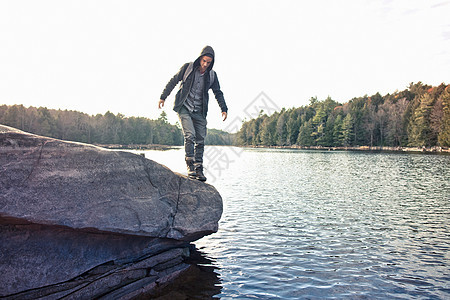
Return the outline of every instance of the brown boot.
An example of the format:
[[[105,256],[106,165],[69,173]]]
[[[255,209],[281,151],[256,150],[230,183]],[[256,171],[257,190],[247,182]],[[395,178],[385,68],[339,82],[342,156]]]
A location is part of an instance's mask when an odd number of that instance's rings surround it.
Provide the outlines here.
[[[206,181],[207,179],[203,173],[203,165],[200,163],[196,163],[195,165],[196,179],[200,181]]]

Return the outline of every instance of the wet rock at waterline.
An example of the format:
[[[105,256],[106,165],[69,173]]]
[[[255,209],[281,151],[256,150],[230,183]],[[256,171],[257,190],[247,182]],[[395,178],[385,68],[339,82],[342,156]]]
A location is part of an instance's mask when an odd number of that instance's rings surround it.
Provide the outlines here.
[[[222,200],[215,188],[202,182],[191,180],[141,156],[126,152],[108,150],[85,144],[69,142],[34,135],[0,125],[0,254],[0,295],[12,298],[60,297],[85,298],[106,296],[127,297],[165,283],[188,267],[183,261],[190,242],[217,231],[222,209]]]

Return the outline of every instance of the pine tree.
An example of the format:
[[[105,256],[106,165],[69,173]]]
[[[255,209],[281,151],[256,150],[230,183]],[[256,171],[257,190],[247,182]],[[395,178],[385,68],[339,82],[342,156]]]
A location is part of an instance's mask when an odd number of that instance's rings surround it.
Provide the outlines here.
[[[306,122],[301,125],[298,136],[297,144],[301,146],[313,146],[314,144],[314,140],[312,136],[313,132],[312,118]]]
[[[333,134],[334,145],[337,146],[343,146],[344,144],[343,124],[342,116],[340,115],[339,114],[336,118],[334,123]]]
[[[431,137],[430,120],[430,116],[433,105],[433,99],[429,93],[426,93],[419,98],[419,105],[414,112],[410,121],[409,140],[410,146],[418,146],[416,147],[431,146]]]
[[[352,137],[353,133],[353,125],[354,127],[353,120],[351,114],[347,114],[343,121],[342,128],[342,140],[343,146],[350,146],[351,144]]]
[[[443,109],[443,113],[441,125],[441,130],[439,135],[438,136],[438,142],[441,146],[448,147],[450,146],[450,85],[448,85],[442,94],[440,98],[442,102]]]

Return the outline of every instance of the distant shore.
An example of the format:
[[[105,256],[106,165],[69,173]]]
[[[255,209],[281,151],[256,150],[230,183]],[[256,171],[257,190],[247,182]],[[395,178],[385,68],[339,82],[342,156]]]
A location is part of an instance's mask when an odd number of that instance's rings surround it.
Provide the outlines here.
[[[376,151],[399,152],[410,152],[433,153],[446,153],[450,154],[450,148],[446,147],[437,147],[439,146],[431,147],[404,147],[372,146],[374,147],[366,146],[360,146],[338,147],[310,146],[299,146],[293,145],[291,146],[244,146],[250,148],[259,148],[282,149],[290,149],[313,150],[341,151]]]
[[[138,150],[159,150],[161,151],[170,150],[180,146],[163,145],[155,144],[132,144],[128,145],[114,144],[95,144],[93,145],[108,149],[117,149]]]
[[[237,146],[235,147],[248,148],[256,148],[279,149],[287,149],[310,150],[340,151],[375,151],[398,152],[432,153],[441,153],[450,154],[450,148],[446,147],[399,147],[377,146],[370,147],[370,146],[335,147],[313,146],[302,146],[292,145],[290,146]],[[153,144],[134,144],[130,145],[110,144],[96,144],[94,145],[109,149],[118,149],[141,150],[158,150],[162,151],[174,149],[183,146],[177,146]],[[211,146],[210,144],[205,146]],[[227,146],[233,146],[232,144]]]

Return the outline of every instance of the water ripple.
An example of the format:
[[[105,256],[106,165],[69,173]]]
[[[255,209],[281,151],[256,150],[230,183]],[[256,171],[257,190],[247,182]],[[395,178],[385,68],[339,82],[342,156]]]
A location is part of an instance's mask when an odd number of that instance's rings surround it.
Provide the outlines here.
[[[221,282],[221,292],[216,296],[225,299],[340,299],[344,298],[357,299],[450,299],[450,156],[406,154],[249,149],[244,151],[214,184],[224,198],[224,213],[217,233],[196,242],[197,247],[212,260]]]

